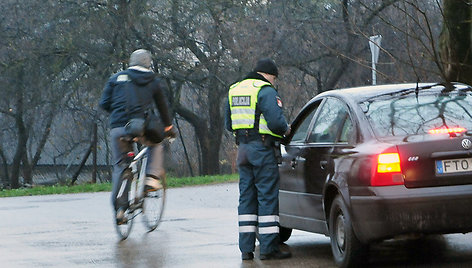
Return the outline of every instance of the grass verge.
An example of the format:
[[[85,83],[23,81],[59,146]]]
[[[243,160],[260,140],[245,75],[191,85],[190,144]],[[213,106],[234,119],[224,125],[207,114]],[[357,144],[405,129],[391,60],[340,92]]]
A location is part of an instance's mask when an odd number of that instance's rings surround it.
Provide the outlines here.
[[[92,184],[86,183],[88,184],[83,184],[71,186],[62,186],[58,185],[50,186],[37,186],[30,188],[25,188],[6,190],[0,190],[0,197],[28,196],[37,195],[63,194],[74,193],[94,192],[111,191],[111,183],[102,183]],[[209,176],[187,177],[177,178],[171,177],[167,178],[167,184],[168,188],[173,188],[186,186],[201,185],[229,182],[236,182],[239,178],[237,174],[232,174],[228,175],[219,175]]]

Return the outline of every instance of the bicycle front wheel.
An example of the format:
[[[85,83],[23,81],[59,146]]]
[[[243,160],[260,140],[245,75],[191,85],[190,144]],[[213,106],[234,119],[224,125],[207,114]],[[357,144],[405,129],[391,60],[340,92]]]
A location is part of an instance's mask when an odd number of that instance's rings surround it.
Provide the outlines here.
[[[144,223],[149,232],[154,231],[158,226],[162,218],[165,204],[166,192],[166,186],[165,179],[161,180],[163,188],[156,191],[146,193],[143,203],[142,209],[143,213]]]

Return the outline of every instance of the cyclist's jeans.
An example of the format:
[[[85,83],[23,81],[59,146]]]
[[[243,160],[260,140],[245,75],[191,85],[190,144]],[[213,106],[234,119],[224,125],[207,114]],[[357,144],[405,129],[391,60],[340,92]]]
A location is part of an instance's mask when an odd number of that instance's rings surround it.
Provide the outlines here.
[[[133,151],[133,143],[120,140],[120,138],[126,134],[124,127],[112,128],[110,132],[113,168],[112,175],[112,188],[111,201],[115,211],[119,207],[116,203],[116,197],[121,185],[121,175],[128,165],[125,160],[128,152]],[[146,174],[158,178],[164,178],[165,174],[163,154],[163,147],[161,143],[148,147],[148,151],[147,156],[148,156]]]

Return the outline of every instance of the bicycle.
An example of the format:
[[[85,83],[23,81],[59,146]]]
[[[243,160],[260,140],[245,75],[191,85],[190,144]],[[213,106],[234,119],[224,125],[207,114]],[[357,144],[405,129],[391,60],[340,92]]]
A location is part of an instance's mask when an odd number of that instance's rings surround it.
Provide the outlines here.
[[[158,190],[150,192],[144,192],[144,181],[146,178],[147,152],[148,148],[143,142],[143,147],[136,155],[134,151],[127,154],[129,163],[127,168],[123,172],[121,185],[117,196],[117,200],[127,192],[128,196],[128,206],[124,213],[125,220],[122,222],[115,221],[115,228],[122,241],[126,239],[130,233],[133,225],[133,221],[139,214],[143,214],[144,223],[149,233],[157,228],[162,218],[165,204],[166,190],[166,183],[165,178],[161,178],[162,188]],[[116,217],[117,212],[113,215]]]

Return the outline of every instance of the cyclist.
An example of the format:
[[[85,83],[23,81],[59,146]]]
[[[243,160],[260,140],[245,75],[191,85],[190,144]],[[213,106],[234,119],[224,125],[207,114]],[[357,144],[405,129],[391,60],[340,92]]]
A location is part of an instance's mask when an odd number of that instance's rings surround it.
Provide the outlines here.
[[[110,133],[113,166],[112,181],[112,204],[116,212],[116,219],[119,224],[124,223],[124,213],[128,205],[127,200],[121,201],[116,199],[121,183],[121,176],[127,165],[126,160],[128,152],[132,151],[132,142],[124,140],[121,138],[126,135],[125,126],[130,119],[137,116],[132,112],[136,110],[129,103],[144,102],[136,105],[142,107],[152,107],[154,101],[165,127],[165,132],[166,136],[175,137],[176,133],[173,127],[171,118],[164,93],[167,87],[166,82],[157,78],[155,73],[151,70],[152,64],[151,52],[143,49],[138,49],[131,54],[129,61],[129,68],[119,72],[111,76],[105,86],[99,103],[100,107],[109,113]],[[163,188],[161,181],[165,175],[163,156],[163,145],[159,143],[154,145],[149,146],[145,185],[145,191],[151,191]],[[135,96],[140,94],[141,98],[133,97],[129,92],[130,85],[135,91]]]

